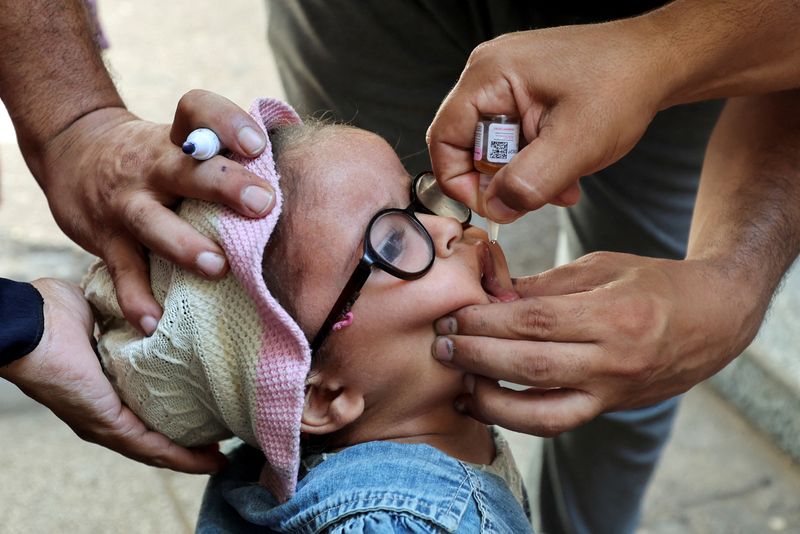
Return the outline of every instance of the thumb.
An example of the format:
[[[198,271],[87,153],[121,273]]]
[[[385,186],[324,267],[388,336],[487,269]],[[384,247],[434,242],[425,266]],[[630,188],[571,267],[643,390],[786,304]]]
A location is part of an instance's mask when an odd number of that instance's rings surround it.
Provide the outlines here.
[[[486,211],[489,218],[498,222],[510,222],[518,218],[526,212],[535,210],[549,203],[572,205],[579,199],[578,179],[594,170],[593,163],[597,159],[592,156],[587,143],[578,142],[579,137],[571,125],[575,120],[569,117],[551,116],[550,120],[539,132],[538,136],[525,147],[504,167],[494,177],[486,192]]]

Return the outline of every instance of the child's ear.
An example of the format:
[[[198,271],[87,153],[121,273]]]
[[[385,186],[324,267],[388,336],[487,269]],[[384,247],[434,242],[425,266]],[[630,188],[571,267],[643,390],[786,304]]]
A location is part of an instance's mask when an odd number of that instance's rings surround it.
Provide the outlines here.
[[[318,435],[328,434],[340,430],[360,417],[364,410],[364,399],[362,393],[333,381],[327,381],[318,375],[309,379],[306,385],[306,397],[301,424],[301,431],[311,434]]]

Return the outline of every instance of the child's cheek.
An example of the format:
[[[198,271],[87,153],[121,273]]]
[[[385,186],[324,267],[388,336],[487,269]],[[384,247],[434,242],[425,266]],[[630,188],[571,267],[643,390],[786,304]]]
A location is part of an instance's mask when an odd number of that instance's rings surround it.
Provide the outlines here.
[[[435,319],[468,305],[489,303],[488,298],[473,273],[455,269],[448,272],[440,272],[429,280],[430,284],[420,288],[420,302],[424,299],[424,304],[421,308],[429,311]]]

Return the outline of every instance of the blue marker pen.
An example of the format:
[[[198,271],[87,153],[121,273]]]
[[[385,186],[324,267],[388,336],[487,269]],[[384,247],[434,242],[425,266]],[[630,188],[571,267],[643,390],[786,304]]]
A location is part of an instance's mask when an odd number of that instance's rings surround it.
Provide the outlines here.
[[[196,159],[201,161],[209,159],[220,153],[222,145],[216,134],[211,130],[207,128],[200,128],[191,132],[182,146],[182,151],[186,154]]]

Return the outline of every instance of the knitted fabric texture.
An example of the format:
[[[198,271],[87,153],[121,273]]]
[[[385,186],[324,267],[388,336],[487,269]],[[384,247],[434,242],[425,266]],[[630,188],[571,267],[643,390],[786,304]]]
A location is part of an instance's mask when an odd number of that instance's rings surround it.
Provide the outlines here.
[[[153,336],[144,337],[125,321],[116,298],[114,287],[106,266],[101,261],[94,265],[84,281],[85,294],[95,308],[101,335],[98,345],[102,363],[124,402],[149,426],[184,446],[204,445],[235,435],[264,451],[267,461],[260,481],[278,498],[286,501],[294,492],[298,474],[300,424],[304,400],[304,382],[310,368],[310,347],[300,327],[270,294],[262,275],[263,252],[277,222],[283,203],[269,139],[263,154],[255,159],[232,158],[268,182],[276,192],[275,208],[263,219],[248,219],[223,206],[195,200],[185,200],[176,213],[223,247],[231,268],[221,281],[207,281],[153,254],[150,258],[150,278],[154,295],[165,311]],[[274,99],[259,99],[250,108],[253,116],[266,132],[279,125],[301,122],[290,106]]]

